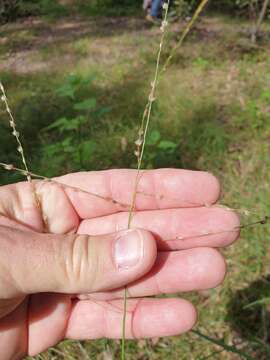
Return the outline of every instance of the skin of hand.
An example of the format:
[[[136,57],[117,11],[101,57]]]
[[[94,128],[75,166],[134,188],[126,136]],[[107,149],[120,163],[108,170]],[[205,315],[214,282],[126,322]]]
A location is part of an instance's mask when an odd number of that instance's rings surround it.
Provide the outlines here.
[[[223,281],[226,270],[225,262],[217,249],[231,244],[238,236],[238,230],[221,232],[227,229],[236,229],[239,225],[239,219],[233,212],[214,205],[219,198],[220,186],[215,177],[209,173],[170,169],[147,171],[141,172],[136,201],[136,211],[132,219],[132,228],[127,231],[128,217],[128,205],[131,201],[137,171],[129,170],[114,170],[71,174],[55,179],[66,186],[44,181],[24,182],[0,187],[0,338],[1,360],[20,359],[27,355],[33,356],[65,339],[95,339],[104,337],[118,339],[122,337],[123,289],[127,285],[128,296],[126,324],[127,339],[178,335],[191,329],[196,321],[196,311],[192,304],[180,298],[158,299],[149,297],[164,293],[172,293],[207,289],[215,287]],[[89,192],[101,195],[100,197],[90,195]]]

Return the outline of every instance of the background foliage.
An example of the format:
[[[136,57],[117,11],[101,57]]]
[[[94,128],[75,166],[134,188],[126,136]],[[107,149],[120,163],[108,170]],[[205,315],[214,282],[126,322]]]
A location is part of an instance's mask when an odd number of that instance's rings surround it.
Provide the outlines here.
[[[19,17],[38,15],[60,16],[72,13],[70,6],[80,12],[86,14],[107,14],[121,15],[129,13],[136,9],[140,9],[141,5],[140,1],[124,0],[89,0],[85,1],[81,0],[76,1],[70,0],[0,0],[0,18],[2,22],[13,20]],[[250,6],[260,9],[264,0],[212,0],[207,8],[210,10],[218,10],[224,12],[229,12],[232,14],[240,14],[243,16],[250,16]],[[178,14],[189,15],[196,7],[200,1],[198,0],[173,0],[173,7]]]

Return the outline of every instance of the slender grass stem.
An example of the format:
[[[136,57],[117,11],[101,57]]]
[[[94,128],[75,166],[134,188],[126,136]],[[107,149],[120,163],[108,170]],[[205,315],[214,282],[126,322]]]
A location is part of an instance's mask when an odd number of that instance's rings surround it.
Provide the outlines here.
[[[139,137],[135,143],[137,146],[136,155],[138,158],[137,173],[136,175],[134,188],[128,219],[128,228],[131,228],[132,219],[135,209],[139,183],[140,179],[140,172],[142,164],[145,148],[146,142],[152,111],[153,104],[155,100],[156,91],[160,75],[166,70],[177,49],[181,46],[184,40],[194,24],[201,12],[204,8],[208,2],[208,0],[202,0],[191,20],[185,29],[183,33],[179,42],[170,55],[166,61],[161,71],[159,70],[160,66],[161,56],[164,44],[166,33],[166,28],[168,24],[167,20],[170,1],[164,4],[164,11],[165,9],[164,18],[161,28],[162,34],[158,52],[157,57],[154,78],[153,82],[151,84],[151,88],[147,103],[144,111],[139,132]],[[127,292],[125,288],[124,303],[124,309],[122,333],[121,359],[125,360],[125,338],[126,318],[126,314]]]
[[[28,175],[34,178],[46,181],[57,185],[63,188],[73,189],[73,190],[84,193],[111,203],[122,207],[127,209],[131,206],[129,204],[125,204],[118,201],[109,197],[101,196],[103,195],[95,193],[93,192],[87,191],[77,187],[64,184],[53,179],[45,176],[28,171],[18,168],[11,164],[8,164],[0,162],[0,167],[4,168],[6,170],[11,171],[15,171],[21,174],[26,176]]]
[[[121,351],[121,360],[125,360],[126,339],[126,326],[127,308],[128,294],[127,287],[125,287],[124,292],[124,301],[123,312],[122,331]]]
[[[155,96],[159,78],[160,78],[167,69],[171,61],[175,55],[177,50],[181,47],[186,37],[189,33],[193,26],[204,9],[209,1],[210,0],[202,0],[195,12],[190,21],[185,28],[182,34],[180,39],[171,52],[160,71],[159,69],[161,56],[165,38],[166,33],[165,31],[168,17],[169,1],[168,6],[165,11],[163,26],[161,27],[162,35],[159,47],[155,70],[154,80],[151,84],[151,90],[143,114],[139,131],[139,137],[136,141],[137,149],[135,153],[138,158],[138,163],[137,170],[138,170],[135,181],[135,191],[133,192],[132,201],[131,207],[129,212],[128,227],[130,227],[135,207],[136,199],[138,192],[138,187],[140,178],[140,174],[139,172],[141,168],[146,143],[146,139],[148,132],[151,116],[153,103],[155,100]]]
[[[28,181],[31,182],[31,177],[26,160],[26,159],[23,147],[20,139],[20,135],[16,128],[16,123],[10,108],[6,94],[5,89],[2,83],[0,81],[0,90],[2,94],[1,99],[5,106],[6,111],[10,119],[9,124],[12,130],[12,134],[15,138],[17,143],[17,150],[20,155],[22,162],[26,172],[26,176]]]
[[[139,132],[139,139],[134,143],[138,146],[136,154],[138,158],[137,168],[137,172],[135,180],[133,195],[129,213],[128,224],[128,228],[130,228],[133,214],[135,207],[136,200],[138,187],[140,178],[140,172],[142,164],[146,142],[152,111],[153,104],[155,100],[156,89],[158,81],[161,56],[163,48],[166,32],[168,13],[170,1],[164,4],[165,13],[161,28],[162,34],[159,46],[156,63],[155,70],[154,79],[151,85],[151,89],[148,98],[148,102],[146,105],[143,115],[141,125]]]
[[[142,164],[147,136],[151,117],[153,103],[155,100],[155,96],[158,80],[160,63],[166,32],[166,28],[168,24],[168,15],[170,0],[163,4],[164,14],[162,24],[160,29],[162,33],[158,51],[155,69],[154,79],[151,85],[151,89],[149,94],[148,101],[143,114],[141,125],[139,132],[139,138],[135,143],[137,146],[137,150],[136,154],[138,159],[137,167],[137,171],[135,181],[131,204],[129,211],[128,222],[128,228],[131,228],[132,219],[135,208],[137,194],[140,177],[140,172]],[[125,360],[126,354],[125,348],[126,336],[126,319],[127,297],[127,288],[125,288],[124,297],[124,311],[122,325],[122,332],[121,355],[121,360]]]
[[[5,89],[2,83],[0,82],[1,99],[5,105],[5,109],[9,117],[9,124],[11,128],[12,132],[12,134],[15,138],[17,143],[17,150],[20,155],[24,168],[25,169],[23,173],[26,177],[27,181],[30,183],[32,190],[33,195],[36,205],[40,212],[44,227],[46,226],[46,221],[44,217],[43,218],[42,208],[38,195],[37,195],[34,183],[32,181],[31,174],[29,170],[24,151],[22,143],[20,139],[20,135],[18,131],[17,131],[15,119],[10,108],[7,96],[6,95]]]

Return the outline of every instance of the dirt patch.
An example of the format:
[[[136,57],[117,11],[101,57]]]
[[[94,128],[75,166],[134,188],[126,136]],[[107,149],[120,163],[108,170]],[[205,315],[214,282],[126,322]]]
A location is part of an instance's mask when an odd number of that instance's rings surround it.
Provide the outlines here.
[[[0,35],[2,37],[11,37],[23,31],[32,31],[35,37],[31,43],[31,47],[34,48],[42,47],[54,43],[54,44],[72,41],[86,36],[91,37],[106,37],[129,33],[148,31],[150,26],[143,19],[139,18],[122,17],[116,18],[93,18],[85,20],[86,19],[78,18],[66,19],[62,19],[53,23],[49,23],[37,18],[30,18],[16,23],[3,26]]]
[[[19,21],[13,24],[8,24],[2,27],[0,35],[0,43],[8,50],[1,56],[0,71],[15,71],[21,73],[25,73],[45,70],[50,68],[55,61],[53,53],[51,57],[45,61],[41,60],[39,54],[42,49],[46,49],[50,53],[50,46],[54,48],[68,46],[73,44],[78,40],[89,39],[93,39],[91,51],[94,60],[96,58],[100,60],[100,56],[109,59],[110,38],[127,34],[149,36],[148,33],[157,32],[158,29],[149,28],[149,26],[143,19],[126,17],[116,18],[99,18],[90,19],[76,18],[70,18],[62,19],[53,23],[50,23],[38,18],[30,18]],[[63,54],[62,62],[72,62],[76,54]]]
[[[142,18],[123,17],[111,18],[107,17],[89,18],[74,17],[61,19],[53,22],[49,22],[41,18],[31,17],[2,27],[0,34],[0,43],[3,49],[0,59],[0,71],[14,71],[21,73],[49,70],[59,64],[59,59],[63,64],[72,65],[81,57],[85,55],[87,62],[97,63],[101,61],[107,64],[111,64],[122,59],[132,59],[136,53],[140,51],[140,42],[151,44],[151,39],[159,36],[160,32],[159,27],[152,27]],[[224,30],[216,19],[204,18],[194,27],[190,41],[201,41],[210,43],[215,40],[223,37]],[[185,22],[176,22],[170,27],[174,35],[171,39],[171,45],[179,40],[179,36],[186,25]],[[241,26],[239,26],[232,31],[241,31]],[[76,47],[76,41],[82,42]]]

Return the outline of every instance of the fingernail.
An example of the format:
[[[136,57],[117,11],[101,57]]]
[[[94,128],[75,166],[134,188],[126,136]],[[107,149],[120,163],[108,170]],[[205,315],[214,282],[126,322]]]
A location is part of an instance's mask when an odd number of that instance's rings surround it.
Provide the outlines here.
[[[139,263],[143,256],[143,241],[142,236],[138,230],[128,230],[116,239],[114,251],[114,256],[116,265],[118,269],[128,269],[135,266]]]

